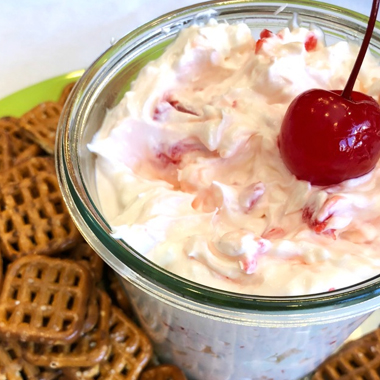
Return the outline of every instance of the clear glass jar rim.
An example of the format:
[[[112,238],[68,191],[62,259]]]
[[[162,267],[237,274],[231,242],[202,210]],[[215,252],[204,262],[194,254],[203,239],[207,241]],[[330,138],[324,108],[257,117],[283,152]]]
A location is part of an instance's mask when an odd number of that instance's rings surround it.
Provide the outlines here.
[[[161,28],[163,23],[171,22],[195,15],[211,7],[219,12],[223,9],[240,6],[240,12],[244,8],[261,5],[279,7],[283,5],[302,6],[304,10],[313,10],[329,12],[341,17],[345,16],[360,23],[367,22],[367,17],[346,9],[320,2],[273,0],[264,1],[231,0],[227,1],[212,1],[176,10],[160,17],[136,29],[121,39],[104,53],[85,73],[75,88],[74,92],[65,108],[59,124],[56,143],[57,171],[62,192],[71,214],[78,227],[92,246],[116,271],[120,273],[120,265],[129,267],[146,287],[151,283],[168,292],[201,304],[206,304],[220,308],[246,310],[267,311],[313,310],[317,308],[341,308],[369,300],[380,295],[380,275],[357,284],[331,292],[293,297],[258,296],[223,291],[198,284],[182,278],[167,271],[148,260],[126,244],[111,237],[109,227],[91,200],[85,185],[79,165],[79,150],[73,139],[81,136],[76,122],[79,114],[86,114],[84,96],[96,92],[94,77],[99,78],[99,74],[112,62],[112,58],[122,53],[136,38],[153,30]],[[377,23],[375,32],[379,41],[380,24]],[[101,252],[99,247],[108,251],[109,255]],[[86,88],[91,83],[92,88]]]

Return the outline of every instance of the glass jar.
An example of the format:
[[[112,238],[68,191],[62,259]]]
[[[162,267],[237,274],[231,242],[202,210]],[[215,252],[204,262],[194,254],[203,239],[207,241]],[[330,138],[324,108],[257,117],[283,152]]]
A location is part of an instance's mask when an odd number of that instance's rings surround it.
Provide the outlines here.
[[[358,40],[364,35],[367,18],[353,12],[323,3],[304,1],[243,1],[233,0],[200,4],[169,13],[135,30],[120,40],[91,65],[82,77],[65,107],[59,126],[56,149],[58,175],[64,198],[79,230],[94,249],[121,277],[140,322],[152,340],[158,357],[164,361],[180,365],[191,380],[247,380],[258,379],[295,380],[307,375],[323,360],[334,351],[365,318],[379,306],[379,276],[347,288],[321,294],[292,297],[269,297],[239,294],[213,289],[192,282],[168,272],[150,261],[129,246],[128,242],[113,239],[110,234],[111,230],[102,214],[96,190],[95,171],[95,158],[86,147],[102,124],[107,110],[112,108],[119,102],[142,67],[151,60],[159,56],[182,28],[193,23],[206,23],[210,16],[232,23],[242,21],[247,23],[256,38],[263,27],[275,31],[285,28],[296,11],[302,25],[317,24],[325,32],[327,44],[347,39]],[[371,50],[377,56],[380,51],[379,24],[377,26],[371,44]]]

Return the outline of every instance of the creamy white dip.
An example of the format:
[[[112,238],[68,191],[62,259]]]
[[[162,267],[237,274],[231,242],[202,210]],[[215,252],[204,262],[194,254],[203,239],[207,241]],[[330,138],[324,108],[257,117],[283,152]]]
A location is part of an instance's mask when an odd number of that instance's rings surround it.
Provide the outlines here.
[[[243,23],[232,25],[212,21],[204,27],[195,25],[183,30],[162,56],[145,67],[121,102],[109,112],[101,129],[88,148],[97,155],[97,182],[101,207],[114,232],[113,236],[124,240],[143,255],[170,271],[193,281],[217,288],[248,294],[283,296],[323,292],[357,283],[380,273],[380,165],[367,175],[329,187],[317,187],[296,179],[283,164],[276,142],[282,119],[290,102],[300,93],[311,88],[343,89],[358,51],[358,46],[344,42],[325,47],[323,35],[318,29],[287,28],[276,34],[263,33],[264,38],[258,42],[252,37],[250,29]],[[380,64],[368,53],[355,88],[378,99],[380,91]]]

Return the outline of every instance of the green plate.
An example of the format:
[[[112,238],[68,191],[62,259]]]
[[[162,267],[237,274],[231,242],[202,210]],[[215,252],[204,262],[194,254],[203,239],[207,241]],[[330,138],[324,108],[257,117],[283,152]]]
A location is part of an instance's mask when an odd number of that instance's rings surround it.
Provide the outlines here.
[[[56,101],[58,100],[63,89],[66,85],[79,79],[84,72],[84,70],[79,70],[73,72],[55,77],[41,82],[16,92],[0,100],[0,117],[9,116],[19,117],[40,103],[47,101]]]

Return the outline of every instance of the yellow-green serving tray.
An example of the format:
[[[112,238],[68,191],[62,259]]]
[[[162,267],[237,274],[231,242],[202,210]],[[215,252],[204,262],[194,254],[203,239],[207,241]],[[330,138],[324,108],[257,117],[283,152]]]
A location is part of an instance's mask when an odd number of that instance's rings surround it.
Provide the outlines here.
[[[66,85],[79,79],[85,71],[83,70],[79,70],[73,72],[55,77],[38,83],[14,93],[0,100],[0,117],[9,116],[19,117],[40,103],[46,101],[56,101],[58,100],[63,89]]]

